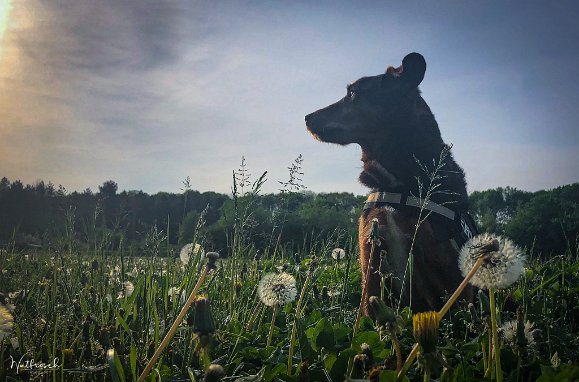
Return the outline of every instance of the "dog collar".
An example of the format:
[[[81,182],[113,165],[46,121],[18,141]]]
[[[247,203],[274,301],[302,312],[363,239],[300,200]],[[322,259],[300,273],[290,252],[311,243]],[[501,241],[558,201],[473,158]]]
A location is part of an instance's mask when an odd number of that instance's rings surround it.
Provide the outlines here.
[[[432,225],[436,237],[442,239],[449,239],[456,250],[460,250],[462,246],[475,235],[479,233],[475,223],[471,216],[465,211],[454,211],[436,203],[412,196],[398,193],[382,192],[374,192],[369,195],[364,206],[364,211],[372,209],[384,204],[389,205],[407,206],[415,208],[423,208],[447,219],[450,224],[436,224]]]
[[[426,209],[454,221],[456,217],[456,213],[452,210],[439,204],[409,195],[399,194],[401,193],[379,192],[374,192],[369,195],[364,206],[364,210],[371,209],[381,204],[394,204]]]

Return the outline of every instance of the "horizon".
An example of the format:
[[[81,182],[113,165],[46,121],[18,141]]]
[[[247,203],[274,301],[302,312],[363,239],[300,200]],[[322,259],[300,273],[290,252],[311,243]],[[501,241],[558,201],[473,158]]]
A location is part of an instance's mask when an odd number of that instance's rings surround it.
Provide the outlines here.
[[[354,4],[343,1],[305,2],[179,2],[147,3],[136,1],[95,3],[87,0],[19,2],[0,0],[0,111],[4,118],[0,130],[0,173],[12,181],[18,179],[29,185],[41,179],[80,192],[87,187],[94,189],[110,178],[122,189],[178,193],[185,178],[190,176],[194,190],[229,193],[232,173],[244,157],[254,178],[268,170],[264,192],[275,193],[288,178],[287,169],[298,155],[303,154],[303,184],[312,192],[348,192],[362,196],[370,191],[358,183],[361,151],[357,144],[344,147],[316,142],[306,131],[304,116],[344,97],[346,84],[360,77],[383,73],[388,65],[399,66],[403,57],[412,50],[424,54],[428,66],[420,90],[436,117],[444,142],[452,144],[455,161],[465,170],[469,193],[508,186],[531,192],[554,188],[579,181],[579,108],[579,52],[573,48],[579,38],[579,27],[575,19],[579,3],[568,1],[549,3],[520,1],[459,4],[454,2],[389,4],[372,0]]]
[[[70,190],[60,184],[47,180],[37,179],[35,182],[31,183],[24,182],[19,179],[9,179],[6,177],[0,175],[0,179],[6,178],[11,184],[16,181],[20,181],[24,187],[28,186],[35,187],[39,182],[43,182],[45,186],[52,185],[56,192],[60,187],[64,187],[66,194],[74,193],[75,192],[81,194],[89,190],[93,194],[98,194],[100,186],[107,182],[112,181],[119,185],[114,179],[109,179],[102,182],[94,189],[90,187],[86,187],[83,189]],[[153,196],[161,193],[179,195],[189,191],[202,193],[209,192],[225,195],[230,197],[232,194],[232,189],[228,192],[221,192],[213,190],[207,190],[203,191],[192,188],[187,189],[180,189],[177,192],[161,190],[150,192],[138,189],[117,189],[116,194],[136,192],[142,192],[150,196]],[[475,192],[483,192],[493,190],[500,188],[504,189],[509,188],[528,193],[549,192],[555,189],[563,187],[571,186],[579,182],[572,182],[548,188],[531,191],[507,185],[481,190],[477,190],[468,192],[468,196]],[[347,191],[321,191],[319,192],[311,190],[306,187],[300,191],[292,191],[292,193],[315,194],[348,193],[352,194],[356,197],[366,197],[369,192],[365,194],[358,194]],[[260,192],[259,195],[278,195],[283,192],[279,189],[278,191],[266,192]]]

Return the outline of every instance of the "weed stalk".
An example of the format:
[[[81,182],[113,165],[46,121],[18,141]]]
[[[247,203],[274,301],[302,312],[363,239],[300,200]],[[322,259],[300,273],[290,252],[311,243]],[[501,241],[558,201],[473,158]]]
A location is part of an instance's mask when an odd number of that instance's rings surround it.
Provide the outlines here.
[[[294,320],[292,326],[292,330],[290,340],[290,344],[288,356],[288,365],[287,372],[290,377],[292,374],[293,359],[294,349],[297,331],[297,323],[301,316],[302,305],[304,301],[305,294],[313,277],[314,272],[317,265],[317,259],[312,259],[308,273],[305,280],[296,306],[296,310]]]
[[[167,347],[185,316],[190,307],[194,301],[210,270],[209,265],[206,265],[188,299],[159,346],[147,364],[140,376],[137,382],[143,382],[150,372],[156,363],[163,351]]]

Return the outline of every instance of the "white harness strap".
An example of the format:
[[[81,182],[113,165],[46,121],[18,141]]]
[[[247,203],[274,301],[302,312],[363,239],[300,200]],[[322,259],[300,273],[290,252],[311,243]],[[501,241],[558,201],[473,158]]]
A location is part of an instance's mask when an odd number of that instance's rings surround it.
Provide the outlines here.
[[[424,209],[431,211],[454,221],[456,216],[455,212],[452,210],[436,203],[412,196],[409,196],[404,199],[402,194],[398,193],[382,192],[373,192],[368,197],[364,209],[370,208],[374,206],[374,203],[387,203],[405,205],[420,208],[424,207]]]

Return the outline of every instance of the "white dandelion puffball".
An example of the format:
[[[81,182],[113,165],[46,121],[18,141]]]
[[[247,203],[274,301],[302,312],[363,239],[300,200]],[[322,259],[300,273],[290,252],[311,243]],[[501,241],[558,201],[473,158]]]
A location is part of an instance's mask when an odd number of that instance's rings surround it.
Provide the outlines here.
[[[168,291],[168,295],[170,302],[175,302],[172,300],[178,300],[179,304],[183,304],[186,300],[186,291],[183,289],[182,291],[180,287],[170,287]]]
[[[183,265],[187,265],[192,257],[199,255],[203,255],[203,251],[201,245],[197,243],[195,244],[191,243],[184,245],[180,252],[180,259]]]
[[[346,254],[345,250],[341,248],[336,248],[332,250],[331,256],[334,260],[338,261],[343,259],[344,257],[345,259]]]
[[[124,289],[124,293],[127,297],[131,296],[134,290],[134,286],[132,282],[128,281],[125,281],[123,285]]]
[[[507,322],[502,325],[499,330],[505,342],[511,346],[517,346],[517,330],[518,322],[516,319]],[[536,345],[535,340],[535,334],[539,331],[534,326],[534,324],[527,320],[524,324],[524,334],[527,341],[527,347],[533,347]]]
[[[296,281],[294,277],[287,273],[268,273],[263,276],[258,286],[258,294],[260,299],[265,305],[270,306],[278,305],[282,306],[291,302],[294,301],[297,295]]]
[[[2,304],[0,304],[0,344],[4,338],[8,336],[11,332],[13,327],[13,317],[8,308]]]
[[[520,277],[524,270],[526,258],[522,250],[509,239],[499,236],[486,233],[476,236],[471,239],[465,244],[461,250],[459,258],[459,268],[465,277],[470,271],[479,257],[484,254],[488,255],[486,259],[470,281],[473,285],[482,289],[498,288],[497,289],[505,288],[513,284]]]

